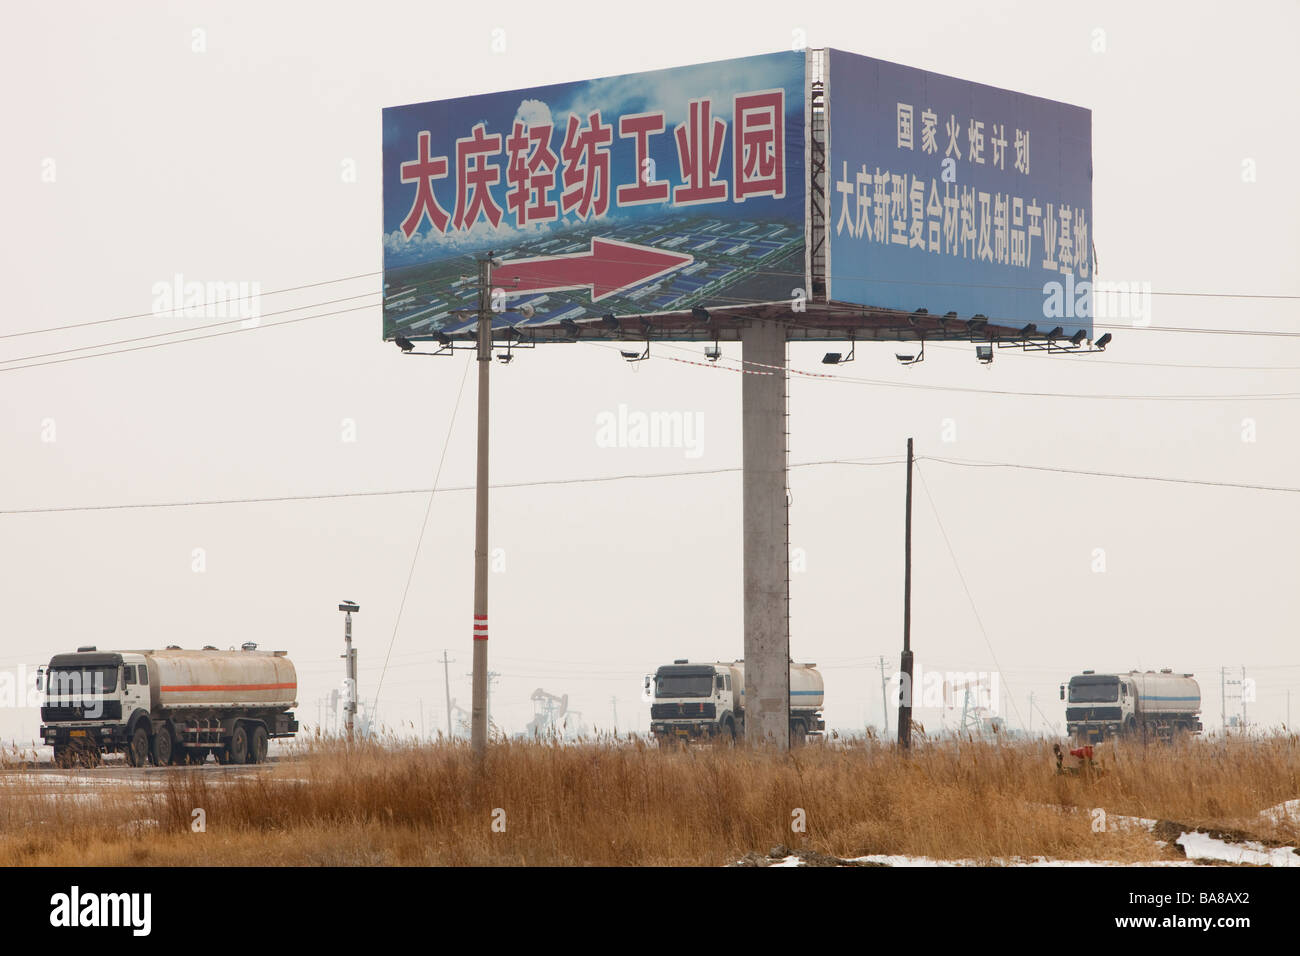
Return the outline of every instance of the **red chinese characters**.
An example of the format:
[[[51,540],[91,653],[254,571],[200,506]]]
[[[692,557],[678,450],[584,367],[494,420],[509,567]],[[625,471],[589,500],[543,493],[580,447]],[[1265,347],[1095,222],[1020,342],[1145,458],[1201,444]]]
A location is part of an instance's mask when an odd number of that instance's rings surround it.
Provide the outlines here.
[[[437,231],[445,231],[449,215],[439,206],[433,192],[432,180],[446,177],[448,168],[446,156],[430,158],[430,146],[431,134],[427,131],[421,131],[418,136],[419,159],[400,164],[400,178],[403,183],[417,183],[416,196],[408,213],[401,225],[402,232],[408,240],[419,227],[426,214]]]
[[[507,209],[515,214],[516,225],[523,226],[530,222],[556,220],[559,214],[557,205],[549,196],[555,182],[558,158],[549,145],[553,129],[551,124],[527,126],[516,120],[511,136],[506,141],[507,154],[507,181],[509,188],[506,198]]]
[[[478,123],[473,128],[471,136],[458,139],[456,150],[458,174],[457,202],[452,222],[456,229],[468,230],[478,219],[481,212],[494,228],[500,223],[503,213],[492,197],[490,187],[500,182],[501,174],[499,166],[488,162],[488,158],[501,152],[502,137],[499,133],[488,137],[484,123]]]
[[[410,240],[428,218],[434,232],[468,231],[483,221],[488,227],[519,227],[565,219],[587,220],[605,217],[614,207],[656,204],[682,206],[733,201],[737,203],[760,197],[785,199],[787,174],[785,90],[775,89],[740,93],[733,98],[729,117],[715,115],[715,102],[708,97],[688,101],[685,119],[670,129],[664,109],[621,115],[607,122],[600,111],[563,115],[562,135],[551,121],[533,124],[517,117],[507,132],[489,134],[487,122],[475,122],[468,135],[456,139],[454,158],[431,155],[433,135],[428,129],[418,133],[417,157],[400,163],[400,182],[415,185],[415,194],[399,229]],[[437,201],[435,181],[452,178],[456,202],[451,215]],[[615,133],[622,142],[615,167]],[[663,162],[662,176],[654,163],[656,151]]]
[[[738,203],[751,196],[769,196],[782,199],[785,193],[784,110],[784,90],[777,89],[735,97],[733,128],[734,199]]]
[[[570,113],[564,143],[560,152],[564,161],[563,182],[566,189],[560,198],[564,213],[575,211],[578,218],[585,219],[592,215],[601,216],[606,213],[609,203],[610,158],[608,149],[613,139],[613,126],[602,125],[600,110],[589,114],[587,128],[583,131],[577,116]]]
[[[675,204],[684,205],[722,201],[727,198],[728,186],[725,180],[714,182],[714,177],[718,175],[726,133],[726,121],[711,117],[711,101],[707,99],[690,101],[687,121],[674,129],[683,184],[675,188],[673,195]]]
[[[668,201],[670,188],[668,181],[656,179],[654,162],[649,155],[649,135],[663,132],[665,128],[664,113],[660,112],[624,115],[619,118],[619,133],[621,137],[635,137],[635,161],[636,179],[632,184],[620,185],[617,190],[617,203],[622,206],[637,205]]]

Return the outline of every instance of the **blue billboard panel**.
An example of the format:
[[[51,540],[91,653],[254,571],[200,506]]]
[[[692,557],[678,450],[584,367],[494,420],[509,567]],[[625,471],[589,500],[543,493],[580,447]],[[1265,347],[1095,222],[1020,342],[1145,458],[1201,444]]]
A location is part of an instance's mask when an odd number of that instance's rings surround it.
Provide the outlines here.
[[[603,317],[647,315],[790,300],[792,289],[806,286],[805,58],[803,52],[785,52],[652,72],[387,108],[383,112],[384,338],[425,339],[469,330],[477,322],[477,255],[495,252],[494,286],[514,313],[499,322],[523,328]]]
[[[983,313],[992,325],[1019,327],[1044,320],[1092,335],[1090,286],[1093,278],[1091,112],[1087,109],[830,49],[827,98],[829,137],[827,188],[828,298],[837,301],[910,312],[923,307],[933,316],[955,311],[961,320]]]

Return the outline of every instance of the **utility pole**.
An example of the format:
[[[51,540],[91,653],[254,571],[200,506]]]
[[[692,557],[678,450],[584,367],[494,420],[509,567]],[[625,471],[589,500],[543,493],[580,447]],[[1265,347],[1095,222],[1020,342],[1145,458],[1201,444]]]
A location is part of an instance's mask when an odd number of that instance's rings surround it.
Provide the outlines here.
[[[613,728],[615,733],[617,733],[617,726],[618,722],[617,717],[617,696],[611,696],[611,702],[613,710]]]
[[[1227,729],[1226,716],[1226,668],[1221,666],[1221,727],[1225,733]]]
[[[884,733],[887,738],[889,735],[889,723],[888,719],[889,709],[888,705],[887,684],[885,670],[885,659],[883,655],[879,657],[879,666],[881,678],[882,698],[882,709],[884,716]]]
[[[1244,666],[1241,669],[1241,721],[1244,732],[1248,727],[1246,689],[1246,670]]]
[[[493,255],[490,251],[479,263],[478,353],[478,407],[474,576],[471,744],[474,755],[481,758],[485,753],[489,727],[488,696],[488,594],[489,464],[489,380],[492,340],[491,282]]]
[[[349,742],[353,741],[354,719],[357,709],[357,656],[352,644],[352,612],[359,612],[359,605],[348,600],[338,605],[339,610],[345,612],[345,669],[347,685],[347,698],[345,702],[345,728]]]
[[[912,693],[913,655],[910,642],[911,557],[912,545],[912,497],[913,439],[909,437],[907,445],[907,467],[905,521],[905,560],[903,649],[901,657],[902,691],[899,707],[898,730],[900,747],[904,750],[910,750],[912,706]]]
[[[445,648],[441,662],[444,664],[444,674],[446,701],[446,709],[447,731],[448,739],[452,739],[452,702],[450,697],[448,665],[455,660],[448,657],[447,651]]]

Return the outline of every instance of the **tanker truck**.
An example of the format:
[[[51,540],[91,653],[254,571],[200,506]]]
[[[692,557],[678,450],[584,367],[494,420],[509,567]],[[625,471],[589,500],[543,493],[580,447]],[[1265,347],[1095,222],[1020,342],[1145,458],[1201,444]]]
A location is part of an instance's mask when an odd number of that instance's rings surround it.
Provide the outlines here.
[[[194,651],[171,646],[161,650],[100,651],[93,645],[53,657],[48,666],[38,669],[37,681],[46,695],[41,710],[41,740],[53,749],[56,764],[96,762],[103,753],[123,753],[131,766],[203,763],[210,754],[223,764],[260,763],[266,759],[269,739],[292,737],[299,728],[291,709],[296,706],[296,670],[284,651],[262,652],[249,642],[239,650],[222,651],[210,646]]]
[[[1068,734],[1084,745],[1115,736],[1138,737],[1142,739],[1169,739],[1180,733],[1198,733],[1204,729],[1199,718],[1201,702],[1199,686],[1191,674],[1174,674],[1170,668],[1159,671],[1132,671],[1125,673],[1099,674],[1092,670],[1085,670],[1060,687],[1061,699],[1067,701],[1066,716]]]
[[[744,661],[705,663],[692,663],[683,659],[658,668],[654,675],[646,677],[646,695],[651,698],[651,731],[659,741],[716,737],[731,741],[743,736],[745,705]],[[790,740],[792,745],[802,744],[808,736],[820,736],[826,728],[821,713],[824,695],[823,679],[814,664],[790,662]]]

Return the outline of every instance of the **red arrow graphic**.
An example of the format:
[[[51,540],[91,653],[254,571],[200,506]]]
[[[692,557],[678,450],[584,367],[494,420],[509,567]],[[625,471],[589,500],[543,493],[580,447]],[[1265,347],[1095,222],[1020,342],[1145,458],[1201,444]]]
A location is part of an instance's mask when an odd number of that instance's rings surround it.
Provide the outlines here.
[[[525,292],[550,291],[589,287],[594,302],[677,269],[693,261],[693,256],[609,239],[592,238],[589,252],[502,261],[493,274],[494,285],[499,285],[509,295]]]

